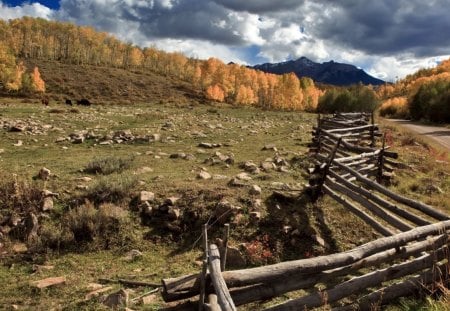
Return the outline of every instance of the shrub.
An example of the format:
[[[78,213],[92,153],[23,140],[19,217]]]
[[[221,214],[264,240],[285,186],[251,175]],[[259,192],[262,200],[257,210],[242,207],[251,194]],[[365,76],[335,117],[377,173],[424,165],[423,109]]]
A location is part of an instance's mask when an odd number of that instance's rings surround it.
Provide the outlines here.
[[[324,95],[320,97],[316,112],[323,113],[350,112],[358,111],[359,112],[373,112],[379,104],[374,91],[369,87],[360,84],[346,89],[329,89]]]
[[[129,168],[134,158],[123,158],[112,156],[107,158],[96,159],[89,163],[84,170],[85,172],[93,174],[97,174],[108,175],[114,173],[119,173]]]
[[[43,197],[42,191],[36,182],[29,182],[19,177],[15,174],[10,175],[2,174],[0,176],[0,209],[5,211],[26,212],[32,210],[39,210]]]
[[[97,205],[108,202],[113,203],[119,203],[130,197],[133,189],[137,184],[137,178],[134,176],[128,176],[120,174],[108,177],[104,177],[98,180],[90,189],[86,195],[86,197],[89,201],[93,202]]]
[[[411,116],[414,120],[422,120],[420,119],[436,122],[450,122],[450,80],[441,79],[434,81],[422,85],[415,94],[409,101],[409,108]]]
[[[409,116],[409,111],[407,101],[408,100],[404,97],[395,97],[387,100],[382,104],[379,111],[380,115],[384,117],[399,118],[408,118]]]

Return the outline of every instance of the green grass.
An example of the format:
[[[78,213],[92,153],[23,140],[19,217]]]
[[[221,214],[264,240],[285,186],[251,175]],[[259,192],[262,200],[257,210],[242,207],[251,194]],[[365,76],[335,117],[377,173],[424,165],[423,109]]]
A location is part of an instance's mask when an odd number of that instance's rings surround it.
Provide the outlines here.
[[[105,309],[96,301],[84,302],[88,284],[102,278],[130,277],[155,283],[162,279],[199,271],[199,267],[195,262],[201,255],[197,244],[191,247],[200,234],[201,224],[209,218],[219,201],[226,200],[243,208],[242,220],[232,219],[231,244],[250,243],[257,245],[266,235],[270,239],[263,244],[274,254],[267,262],[302,258],[345,250],[376,238],[373,231],[339,205],[327,199],[314,208],[305,194],[295,201],[273,196],[274,182],[285,183],[298,188],[308,179],[305,169],[309,164],[306,154],[316,116],[303,113],[263,111],[250,108],[237,108],[226,106],[179,105],[159,103],[137,103],[133,105],[95,105],[91,107],[79,107],[76,114],[54,102],[47,109],[40,104],[24,103],[16,99],[1,99],[0,104],[0,122],[24,120],[42,129],[42,134],[15,133],[0,129],[0,162],[1,178],[7,182],[16,173],[17,178],[40,189],[47,189],[60,195],[55,200],[55,210],[42,221],[48,244],[44,251],[27,259],[11,252],[11,247],[20,241],[8,239],[5,243],[6,255],[0,259],[0,284],[6,284],[0,299],[0,309],[16,304],[26,309],[41,310],[54,309],[81,310]],[[401,152],[399,160],[415,166],[415,171],[404,169],[396,171],[396,190],[449,212],[450,172],[445,163],[439,164],[425,146],[401,146],[401,134],[394,132],[395,150]],[[86,204],[86,199],[95,205],[95,209],[88,218],[99,219],[98,207],[104,203],[112,202],[128,214],[125,228],[131,236],[128,245],[122,245],[126,234],[118,233],[116,240],[106,243],[102,229],[93,227],[93,241],[67,244],[73,237],[68,232],[68,215],[75,215],[74,209]],[[135,199],[141,190],[153,191],[156,197],[153,206],[163,206],[166,198],[173,196],[181,198],[176,205],[185,213],[181,221],[182,233],[168,232],[164,225],[165,219],[156,217],[141,223],[139,206]],[[257,174],[248,184],[257,184],[262,188],[261,207],[255,205],[256,197],[250,194],[248,187],[237,188],[227,186],[229,180],[242,171],[238,164],[250,160],[257,164],[277,154],[291,163],[290,173],[271,171]],[[56,139],[86,129],[102,136],[120,130],[131,130],[134,135],[161,134],[161,141],[149,143],[131,143],[103,145],[92,139],[80,144],[72,144],[68,141],[56,143]],[[29,281],[60,275],[67,276],[68,285],[39,292],[30,289]],[[431,195],[423,191],[413,192],[412,184],[425,179],[436,181],[444,193]],[[234,164],[221,163],[213,166],[204,162],[217,151],[234,157]],[[136,248],[144,253],[144,257],[134,262],[128,262],[122,258],[130,248]],[[32,267],[35,263],[54,265],[54,270],[32,275]],[[53,175],[48,181],[32,180],[42,167],[50,169]],[[199,180],[196,175],[204,168],[212,175],[224,175],[225,179]],[[281,231],[286,226],[299,229],[301,235],[293,240]],[[330,247],[322,248],[310,237],[319,231]],[[90,166],[107,169],[110,175],[88,174],[85,169]],[[222,236],[222,226],[218,223],[209,231],[212,239]],[[202,142],[222,144],[220,148],[207,150],[197,146]],[[173,159],[168,155],[180,153],[192,154],[195,158],[188,160],[179,158]],[[0,220],[10,214],[11,206],[3,204],[0,208]],[[258,223],[251,222],[249,214],[253,211],[261,212],[262,220]],[[150,307],[132,306],[133,309],[158,309],[163,302],[159,299]],[[275,144],[279,152],[261,149],[268,144]],[[17,140],[23,140],[23,147],[14,147]],[[131,297],[135,297],[146,289],[138,289]],[[83,181],[82,177],[91,177],[92,181]],[[163,127],[170,121],[174,127]],[[294,297],[294,292],[285,297]],[[207,137],[199,137],[200,132]]]

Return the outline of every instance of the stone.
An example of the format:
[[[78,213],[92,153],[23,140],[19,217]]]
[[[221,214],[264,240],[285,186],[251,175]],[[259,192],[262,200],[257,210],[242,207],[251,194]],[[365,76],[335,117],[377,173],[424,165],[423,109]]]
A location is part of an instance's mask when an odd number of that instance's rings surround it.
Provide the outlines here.
[[[101,142],[100,141],[99,145],[112,145],[113,143],[113,141],[111,140],[106,140]]]
[[[45,197],[42,204],[42,208],[41,206],[43,212],[53,210],[54,206],[53,198],[50,196],[46,197]]]
[[[19,147],[23,145],[23,141],[22,140],[18,140],[16,144],[13,144],[13,146]]]
[[[252,180],[252,176],[251,178],[248,174],[249,173],[244,172],[240,173],[237,176],[236,174],[236,178],[240,180],[247,181]]]
[[[212,179],[212,178],[211,174],[207,172],[202,170],[197,176],[198,179],[207,180]]]
[[[65,137],[59,137],[54,141],[57,143],[63,142],[67,140],[67,138]]]
[[[86,301],[99,296],[104,293],[109,291],[113,289],[113,287],[109,286],[103,287],[102,285],[98,284],[96,284],[100,286],[100,288],[98,288],[94,289],[85,295],[85,299]]]
[[[257,185],[252,185],[249,191],[250,194],[255,195],[261,195],[262,191],[261,187],[260,187]]]
[[[197,146],[199,147],[208,149],[212,149],[213,148],[213,144],[209,143],[206,143],[202,142]]]
[[[250,213],[250,219],[256,221],[260,221],[261,217],[261,213],[256,211],[254,211]]]
[[[128,292],[123,289],[120,289],[120,290],[116,292],[109,295],[104,299],[103,304],[111,308],[116,309],[120,308],[121,307],[126,307],[128,304],[129,296]]]
[[[265,161],[261,163],[261,167],[264,171],[268,172],[267,171],[271,170],[276,169],[276,165],[273,162]]]
[[[92,181],[92,178],[90,177],[84,176],[86,177],[82,177],[76,178],[77,181],[88,182]]]
[[[262,150],[271,150],[276,152],[277,151],[278,151],[275,145],[276,144],[266,144],[263,148]]]
[[[225,180],[229,178],[229,177],[225,175],[216,174],[212,176],[212,179],[215,180]]]
[[[39,225],[37,216],[34,213],[30,212],[25,219],[25,226],[27,242],[30,243],[37,240],[38,238],[38,233]]]
[[[58,197],[59,195],[58,193],[54,193],[50,191],[45,189],[45,190],[42,191],[43,198],[44,197]]]
[[[28,246],[27,248],[26,244],[22,243],[15,243],[14,245],[13,243],[12,249],[14,253],[26,253],[28,250]]]
[[[42,168],[41,169],[38,174],[38,178],[39,178],[45,181],[45,180],[49,180],[50,176],[52,175],[50,170],[44,167]]]
[[[72,143],[75,144],[82,144],[84,142],[85,138],[85,136],[76,136],[72,138]]]
[[[214,212],[214,216],[219,219],[221,223],[225,223],[228,218],[232,215],[234,215],[240,212],[242,208],[239,206],[234,205],[230,203],[230,202],[226,200],[223,200],[218,203],[217,204]]]
[[[165,204],[170,205],[168,206],[172,206],[176,204],[176,202],[181,198],[177,197],[171,196],[173,197],[170,197],[165,200]]]
[[[166,228],[170,231],[174,233],[178,233],[176,234],[182,233],[182,230],[180,226],[176,224],[168,222],[165,225]]]
[[[88,190],[89,187],[86,185],[80,185],[82,184],[76,186],[77,191],[78,190]]]
[[[168,210],[168,213],[169,219],[174,220],[178,220],[180,218],[181,212],[180,208],[172,206],[170,206]]]
[[[132,250],[131,250],[125,255],[124,259],[127,261],[131,262],[139,259],[143,257],[143,253],[138,250],[134,249]]]
[[[157,133],[150,135],[150,139],[154,142],[158,142],[161,141],[161,135]]]
[[[155,198],[155,194],[153,192],[147,191],[141,191],[139,197],[139,201],[142,202],[149,201],[153,201]]]
[[[0,149],[0,154],[6,153],[5,152],[5,150],[4,149]]]
[[[144,216],[148,216],[148,217],[152,216],[153,212],[153,208],[148,201],[146,201],[142,204],[141,209],[141,211]]]
[[[243,181],[237,178],[232,178],[234,179],[231,179],[228,183],[229,186],[234,187],[245,187],[247,184]]]
[[[152,168],[148,167],[143,167],[139,168],[137,171],[136,169],[136,174],[140,175],[141,174],[152,173],[154,170]]]
[[[324,239],[318,235],[312,235],[312,237],[316,243],[323,247],[327,246],[326,245],[326,243]]]
[[[62,285],[66,283],[66,278],[64,277],[50,277],[52,278],[48,278],[37,281],[30,282],[30,284],[31,286],[36,288],[41,289],[49,287],[53,287],[58,285]]]

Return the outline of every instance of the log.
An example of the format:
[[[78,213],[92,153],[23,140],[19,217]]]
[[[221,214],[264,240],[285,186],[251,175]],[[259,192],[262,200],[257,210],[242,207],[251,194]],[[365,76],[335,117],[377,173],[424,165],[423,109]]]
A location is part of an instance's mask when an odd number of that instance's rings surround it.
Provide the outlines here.
[[[209,245],[209,259],[210,277],[216,293],[218,299],[218,303],[223,311],[236,311],[236,308],[230,294],[224,279],[222,275],[220,265],[221,267],[219,248],[214,244]]]
[[[388,213],[380,207],[365,198],[361,196],[357,193],[339,183],[335,182],[328,177],[327,181],[327,185],[334,190],[340,192],[344,194],[364,207],[377,216],[381,218],[388,223],[401,231],[408,231],[413,229],[413,227],[395,216]]]
[[[426,254],[413,260],[391,266],[385,269],[379,270],[357,277],[355,277],[332,288],[322,291],[318,291],[308,295],[265,309],[265,311],[288,311],[305,310],[335,302],[350,295],[358,293],[365,290],[370,287],[378,286],[386,281],[392,280],[409,275],[430,267],[437,261],[439,261],[446,257],[447,247],[443,247],[436,251],[435,254]]]
[[[422,226],[431,224],[431,223],[414,214],[402,209],[388,201],[365,189],[364,188],[353,183],[344,178],[332,170],[329,171],[330,176],[334,178],[338,181],[361,195],[365,196],[367,199],[371,200],[386,209],[408,220],[417,225]]]
[[[205,224],[202,227],[202,242],[204,251],[203,260],[202,271],[200,277],[200,293],[199,297],[198,310],[202,311],[204,307],[205,296],[206,292],[206,277],[208,265],[208,243],[207,230],[208,226],[209,225]]]
[[[391,236],[396,233],[387,228],[372,217],[366,213],[362,211],[347,200],[333,191],[326,184],[322,188],[324,192],[329,195],[335,200],[351,211],[353,213],[360,218],[374,229],[381,234],[385,236]]]
[[[426,286],[436,283],[436,282],[445,284],[449,279],[449,269],[448,264],[439,264],[434,267],[423,272],[418,275],[409,278],[405,280],[380,289],[362,297],[355,303],[346,306],[333,308],[332,311],[342,311],[365,310],[378,310],[379,307],[400,297],[403,297],[423,291]],[[437,274],[437,270],[441,272]]]
[[[222,273],[228,288],[241,287],[261,283],[270,283],[277,279],[284,280],[286,274],[293,278],[308,274],[318,273],[322,271],[329,270],[352,264],[370,256],[389,249],[398,248],[412,241],[416,241],[431,235],[440,235],[450,229],[450,220],[416,228],[407,232],[403,232],[395,235],[378,239],[365,244],[348,251],[340,253],[312,258],[283,262],[277,264],[241,270],[227,271]],[[165,301],[173,301],[198,295],[199,291],[199,274],[194,274],[176,278],[166,279],[162,279],[163,291],[163,297]]]
[[[375,129],[378,130],[379,128],[377,124],[373,124],[375,125],[366,125],[354,127],[343,128],[339,129],[329,130],[328,132],[332,133],[349,132],[359,132],[367,130]]]
[[[392,199],[398,202],[406,205],[421,211],[429,216],[441,221],[450,219],[449,216],[432,208],[432,207],[425,204],[408,198],[395,193],[389,190],[383,186],[363,176],[356,171],[338,162],[334,161],[332,163],[356,177],[358,181],[362,182]]]

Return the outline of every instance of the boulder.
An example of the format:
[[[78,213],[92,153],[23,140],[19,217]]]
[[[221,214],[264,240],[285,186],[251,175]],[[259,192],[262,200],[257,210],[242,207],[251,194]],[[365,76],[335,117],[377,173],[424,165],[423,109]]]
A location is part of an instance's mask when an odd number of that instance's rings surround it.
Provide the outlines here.
[[[118,309],[125,307],[128,305],[129,297],[128,292],[123,289],[120,289],[120,290],[107,296],[106,297],[103,301],[103,304],[115,310]]]
[[[211,179],[212,178],[211,174],[207,172],[202,170],[197,176],[198,179],[207,180]]]
[[[49,180],[50,176],[52,175],[50,170],[44,167],[43,166],[39,172],[37,177],[40,179],[45,180]]]
[[[134,249],[132,250],[130,250],[124,257],[125,260],[131,262],[139,259],[143,257],[143,253],[138,250]]]
[[[30,282],[30,284],[31,286],[36,288],[41,289],[49,287],[57,286],[58,285],[62,285],[66,283],[66,278],[64,277],[50,277],[52,278],[48,278],[37,281]]]
[[[141,191],[139,197],[139,201],[142,203],[148,201],[153,201],[155,198],[155,194],[153,192],[147,191]]]
[[[257,185],[252,185],[249,191],[250,194],[255,195],[261,195],[262,191],[261,187]]]

